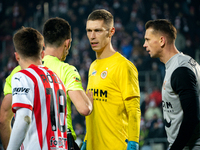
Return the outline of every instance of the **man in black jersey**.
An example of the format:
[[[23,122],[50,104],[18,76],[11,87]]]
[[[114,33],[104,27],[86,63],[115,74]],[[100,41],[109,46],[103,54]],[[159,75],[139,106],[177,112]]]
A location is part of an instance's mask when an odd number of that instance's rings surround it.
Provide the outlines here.
[[[179,52],[175,46],[175,41],[177,32],[174,26],[168,20],[162,19],[155,20],[151,20],[146,23],[145,28],[146,29],[144,46],[152,58],[159,58],[161,62],[165,63],[166,72],[162,88],[162,97],[163,115],[165,123],[165,127],[168,139],[169,145],[169,150],[200,150],[200,132],[199,113],[200,77],[200,67],[198,63],[193,59],[191,57]]]

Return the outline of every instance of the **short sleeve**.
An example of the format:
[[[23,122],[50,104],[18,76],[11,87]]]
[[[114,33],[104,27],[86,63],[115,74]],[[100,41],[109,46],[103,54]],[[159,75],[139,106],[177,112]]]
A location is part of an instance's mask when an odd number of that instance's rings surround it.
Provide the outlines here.
[[[11,82],[12,76],[16,73],[21,70],[21,67],[19,66],[15,67],[14,69],[11,73],[6,79],[6,80],[4,88],[4,96],[8,94],[11,94],[12,93]]]
[[[63,72],[65,72],[64,78],[65,76],[65,79],[63,81],[67,91],[72,90],[72,91],[75,90],[83,90],[82,83],[80,75],[75,67],[71,66],[66,69],[63,70],[67,70]]]
[[[34,84],[32,80],[27,76],[20,72],[17,73],[13,75],[11,83],[12,87],[12,109],[14,113],[15,113],[18,108],[26,108],[32,110],[33,106],[34,96]]]

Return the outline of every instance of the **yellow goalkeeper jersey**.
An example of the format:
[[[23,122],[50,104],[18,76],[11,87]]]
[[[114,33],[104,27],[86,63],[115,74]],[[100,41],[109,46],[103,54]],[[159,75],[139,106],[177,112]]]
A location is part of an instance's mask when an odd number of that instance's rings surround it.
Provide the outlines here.
[[[125,150],[127,146],[126,139],[128,139],[128,117],[124,102],[126,99],[133,97],[139,97],[140,93],[138,81],[138,72],[135,66],[128,60],[119,53],[117,51],[115,54],[107,58],[103,59],[98,59],[94,61],[91,65],[89,70],[88,83],[87,89],[92,90],[94,95],[94,101],[93,112],[88,116],[86,116],[86,136],[85,140],[87,140],[87,150]]]

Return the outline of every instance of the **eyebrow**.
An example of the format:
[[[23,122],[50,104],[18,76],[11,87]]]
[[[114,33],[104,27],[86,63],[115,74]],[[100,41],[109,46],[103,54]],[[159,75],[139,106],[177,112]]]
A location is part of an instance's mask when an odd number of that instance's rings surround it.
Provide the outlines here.
[[[95,30],[93,31],[98,30],[105,31],[110,29],[100,28],[96,28],[92,29],[90,28],[86,28],[86,32],[88,30]]]

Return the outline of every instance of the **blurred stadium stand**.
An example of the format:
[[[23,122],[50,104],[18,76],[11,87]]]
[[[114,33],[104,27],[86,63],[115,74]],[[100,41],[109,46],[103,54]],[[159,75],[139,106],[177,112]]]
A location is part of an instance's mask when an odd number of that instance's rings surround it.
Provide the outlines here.
[[[175,44],[180,51],[191,56],[200,62],[200,1],[184,0],[170,0],[166,1],[160,0],[106,0],[99,1],[95,0],[37,0],[31,1],[17,0],[0,0],[0,86],[1,102],[3,98],[3,89],[6,78],[17,64],[17,63],[14,57],[14,47],[12,41],[13,34],[22,26],[35,28],[41,32],[43,24],[48,18],[55,17],[61,17],[69,21],[72,27],[72,45],[69,56],[67,56],[66,62],[77,67],[81,76],[84,89],[87,85],[87,79],[89,66],[95,58],[95,54],[90,47],[86,34],[85,26],[87,17],[92,10],[102,8],[109,10],[114,15],[116,32],[112,40],[115,49],[126,57],[135,64],[139,72],[139,80],[141,92],[141,109],[142,113],[141,124],[140,149],[143,150],[165,150],[167,147],[167,142],[161,115],[162,115],[162,108],[160,95],[160,91],[165,72],[164,64],[162,64],[158,59],[151,59],[143,47],[145,30],[144,26],[146,21],[159,18],[168,19],[174,24],[178,31],[177,39]],[[84,136],[85,132],[85,126],[84,117],[80,116],[75,109],[72,110],[73,125],[78,136],[77,142],[80,143]],[[0,145],[0,150],[3,149]]]

